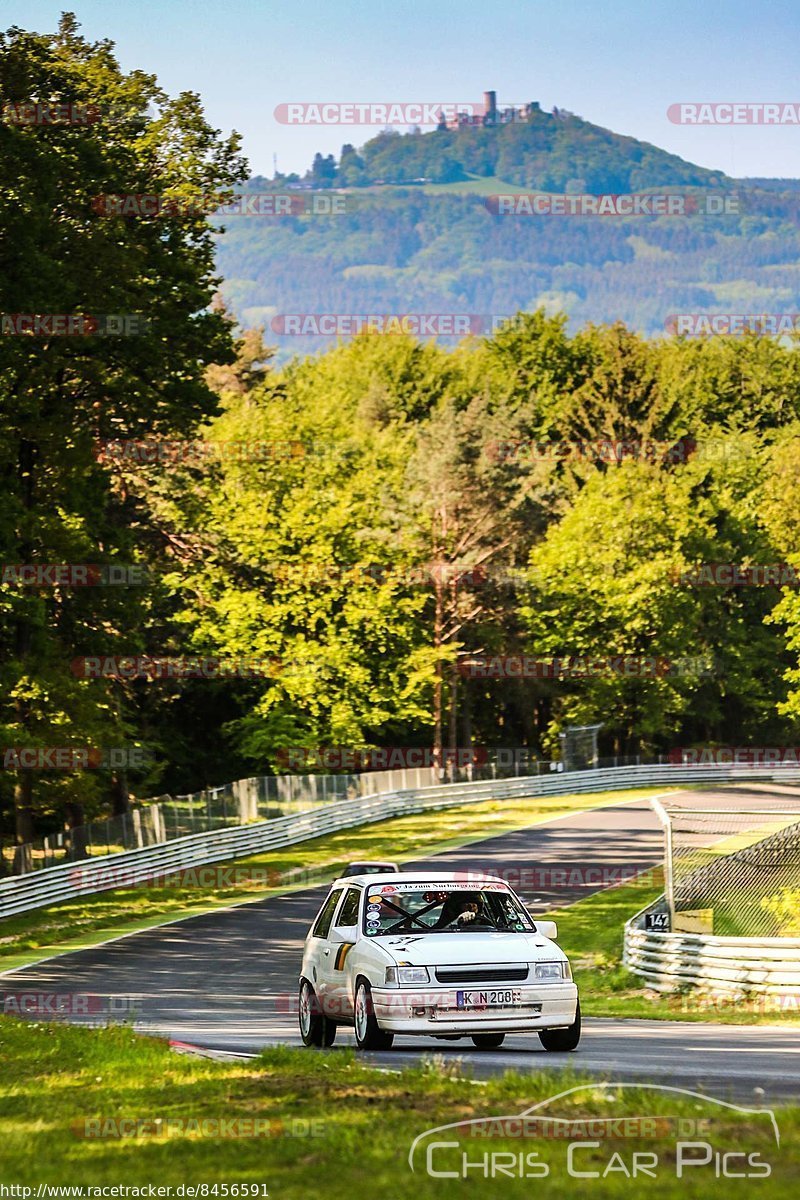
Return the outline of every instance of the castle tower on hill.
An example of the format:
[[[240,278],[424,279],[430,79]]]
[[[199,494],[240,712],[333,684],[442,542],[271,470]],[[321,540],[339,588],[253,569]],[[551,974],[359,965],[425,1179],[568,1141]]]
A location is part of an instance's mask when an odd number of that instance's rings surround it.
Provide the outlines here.
[[[438,129],[443,130],[455,130],[466,127],[491,127],[517,122],[525,122],[531,119],[535,113],[541,112],[539,102],[533,101],[521,106],[514,106],[498,109],[496,93],[493,89],[483,93],[483,111],[479,113],[458,112],[455,116],[447,119],[442,113]]]

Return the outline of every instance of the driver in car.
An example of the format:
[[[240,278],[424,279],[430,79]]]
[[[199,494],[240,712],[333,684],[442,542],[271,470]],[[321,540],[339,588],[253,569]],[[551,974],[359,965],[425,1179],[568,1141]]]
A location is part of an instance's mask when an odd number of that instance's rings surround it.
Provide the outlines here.
[[[435,926],[438,930],[454,926],[458,927],[473,923],[478,919],[480,911],[479,904],[462,896],[451,894],[446,901]]]

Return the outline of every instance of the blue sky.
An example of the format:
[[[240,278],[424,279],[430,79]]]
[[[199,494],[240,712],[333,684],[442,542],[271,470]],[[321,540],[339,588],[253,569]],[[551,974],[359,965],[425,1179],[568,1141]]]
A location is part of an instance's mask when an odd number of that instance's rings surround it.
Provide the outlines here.
[[[693,0],[613,0],[609,5],[586,0],[560,5],[531,0],[428,0],[421,2],[354,0],[112,0],[0,0],[2,27],[14,24],[43,31],[54,29],[63,8],[74,10],[88,38],[108,37],[116,43],[122,66],[153,71],[169,93],[190,89],[201,93],[209,117],[219,128],[240,130],[253,172],[271,173],[274,153],[281,171],[304,170],[316,150],[338,154],[343,141],[360,144],[377,131],[364,127],[286,127],[274,121],[274,106],[288,101],[479,101],[485,88],[495,88],[500,102],[539,100],[545,109],[557,104],[610,129],[654,143],[692,161],[735,175],[800,176],[800,127],[679,127],[667,121],[666,108],[675,101],[800,101],[797,66],[800,47],[800,7],[795,0],[772,0],[769,5],[733,0],[706,6]]]

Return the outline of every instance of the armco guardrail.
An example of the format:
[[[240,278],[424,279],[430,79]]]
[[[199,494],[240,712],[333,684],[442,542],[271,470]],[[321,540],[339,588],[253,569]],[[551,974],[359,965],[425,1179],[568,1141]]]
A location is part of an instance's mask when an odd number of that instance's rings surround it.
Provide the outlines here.
[[[800,779],[799,771],[753,767],[641,765],[520,777],[396,791],[322,805],[316,809],[251,824],[181,837],[164,843],[92,859],[50,867],[0,882],[0,918],[95,892],[146,884],[150,879],[184,869],[247,856],[270,849],[284,847],[337,830],[417,812],[492,799],[497,800],[699,782],[731,782],[749,780]]]
[[[432,786],[439,781],[436,767],[404,767],[397,769],[354,774],[248,777],[228,784],[174,797],[166,795],[138,804],[126,813],[66,829],[26,845],[0,846],[0,879],[4,859],[15,875],[105,854],[115,854],[198,833],[205,833],[258,820],[269,820],[323,804],[394,790]]]
[[[771,995],[800,996],[800,938],[765,937],[761,938],[725,937],[700,934],[658,932],[643,929],[643,920],[647,912],[667,910],[657,902],[627,922],[624,939],[624,964],[656,991],[671,991],[687,987],[697,987],[727,996],[740,996],[749,992]]]

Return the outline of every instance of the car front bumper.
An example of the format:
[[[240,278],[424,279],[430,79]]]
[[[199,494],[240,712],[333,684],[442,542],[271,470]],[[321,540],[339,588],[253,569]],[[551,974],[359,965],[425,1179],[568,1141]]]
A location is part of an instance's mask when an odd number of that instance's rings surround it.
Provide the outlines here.
[[[578,995],[575,983],[566,982],[538,986],[524,985],[517,988],[496,988],[484,989],[465,986],[461,988],[372,988],[372,997],[376,1019],[382,1030],[400,1034],[424,1034],[429,1036],[489,1032],[535,1032],[541,1029],[564,1027],[574,1024]],[[492,992],[513,992],[514,996],[505,1002],[481,1005],[477,1002],[480,990]],[[472,1004],[467,1007],[458,1007],[458,992],[472,993]]]

